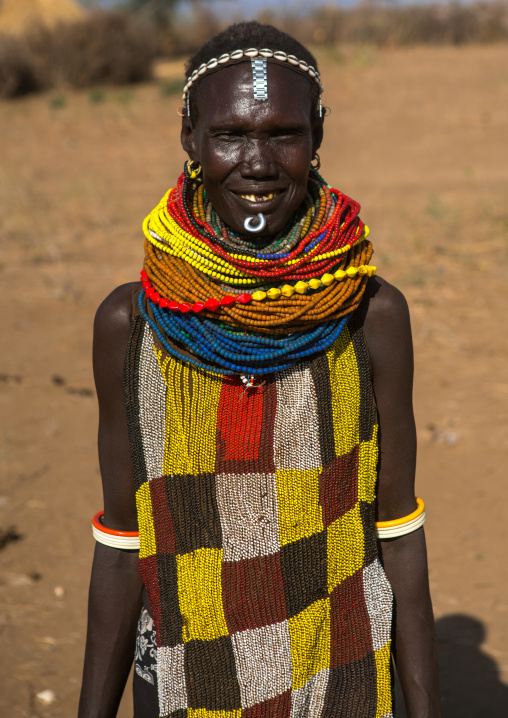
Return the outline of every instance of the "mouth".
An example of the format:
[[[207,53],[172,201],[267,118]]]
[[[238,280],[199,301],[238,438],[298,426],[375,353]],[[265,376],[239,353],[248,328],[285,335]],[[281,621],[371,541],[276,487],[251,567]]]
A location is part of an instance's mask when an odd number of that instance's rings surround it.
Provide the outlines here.
[[[235,191],[234,193],[236,197],[252,205],[265,205],[270,206],[271,201],[275,200],[283,194],[284,190],[274,189],[270,191],[260,192],[247,192]]]
[[[260,194],[241,194],[239,195],[241,198],[251,202],[265,202],[271,200],[275,197],[282,193],[280,191],[270,192],[262,195]]]

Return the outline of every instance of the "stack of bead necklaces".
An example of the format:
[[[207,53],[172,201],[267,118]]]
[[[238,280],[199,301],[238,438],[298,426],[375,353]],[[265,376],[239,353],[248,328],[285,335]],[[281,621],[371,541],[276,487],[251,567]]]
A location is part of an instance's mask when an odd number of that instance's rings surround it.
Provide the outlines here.
[[[329,186],[316,172],[310,173],[306,198],[298,214],[292,217],[285,230],[260,251],[242,236],[234,233],[222,223],[208,200],[201,181],[191,176],[187,165],[175,188],[169,191],[144,221],[145,261],[141,274],[142,288],[138,302],[141,313],[169,354],[202,369],[225,375],[240,374],[259,376],[283,369],[329,348],[340,334],[349,316],[359,305],[369,276],[377,269],[368,264],[372,255],[372,245],[367,239],[369,231],[359,218],[359,204]]]

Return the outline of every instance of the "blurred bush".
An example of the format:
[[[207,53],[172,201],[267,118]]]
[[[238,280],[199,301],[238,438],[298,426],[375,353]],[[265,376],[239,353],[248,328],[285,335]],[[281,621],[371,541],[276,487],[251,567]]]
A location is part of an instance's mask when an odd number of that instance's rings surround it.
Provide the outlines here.
[[[42,83],[35,69],[34,59],[27,46],[17,38],[5,35],[0,35],[0,97],[14,97],[42,89]]]
[[[504,0],[497,0],[466,3],[452,2],[445,4],[414,4],[394,5],[366,1],[352,7],[319,6],[306,17],[299,20],[294,15],[285,17],[272,11],[263,13],[263,20],[294,33],[303,43],[331,45],[364,43],[382,47],[421,44],[454,44],[502,42],[508,40],[508,3]]]
[[[0,35],[0,97],[12,97],[53,87],[71,87],[80,88],[105,84],[126,84],[151,79],[156,44],[153,26],[145,19],[122,12],[94,12],[83,20],[69,24],[60,24],[53,30],[36,25],[25,35],[19,37]]]
[[[0,35],[0,97],[14,97],[31,92],[50,88],[95,87],[107,84],[125,84],[151,79],[154,55],[167,57],[187,56],[195,52],[204,42],[230,22],[231,18],[219,18],[206,6],[192,2],[192,12],[182,15],[167,11],[159,16],[152,11],[160,5],[144,1],[132,0],[138,12],[98,11],[73,24],[62,24],[52,30],[37,26],[23,37]],[[269,22],[294,35],[305,44],[333,47],[349,44],[363,44],[381,47],[420,44],[453,44],[506,42],[508,38],[508,0],[492,0],[467,3],[394,5],[366,0],[356,6],[319,5],[304,15],[271,9],[261,11],[259,20]]]

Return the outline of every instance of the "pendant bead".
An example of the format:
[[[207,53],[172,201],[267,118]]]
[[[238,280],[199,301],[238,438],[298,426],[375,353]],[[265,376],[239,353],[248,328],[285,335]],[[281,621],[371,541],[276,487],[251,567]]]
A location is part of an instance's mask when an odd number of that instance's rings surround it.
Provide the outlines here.
[[[245,293],[238,295],[236,299],[238,303],[244,304],[248,304],[252,299],[252,295]]]
[[[209,298],[205,303],[205,309],[206,309],[213,312],[217,310],[220,305],[220,303],[217,299],[213,298]]]
[[[320,288],[318,287],[322,286],[322,280],[316,278],[312,278],[308,283],[310,288],[314,290]]]
[[[277,288],[272,288],[267,291],[267,295],[270,299],[274,300],[278,299],[281,295],[281,290]]]
[[[308,288],[308,284],[306,282],[300,281],[299,280],[294,287],[295,291],[300,294],[304,294],[306,293]]]

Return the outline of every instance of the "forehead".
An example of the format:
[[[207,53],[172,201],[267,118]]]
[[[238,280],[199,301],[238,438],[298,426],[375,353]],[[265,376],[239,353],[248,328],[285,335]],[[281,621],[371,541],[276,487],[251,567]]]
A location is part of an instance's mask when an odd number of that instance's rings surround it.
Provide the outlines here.
[[[299,123],[310,124],[312,111],[313,95],[311,81],[306,77],[282,65],[267,62],[268,99],[261,101],[254,99],[252,66],[250,62],[243,62],[238,64],[229,66],[202,78],[196,88],[196,101],[198,112],[198,122],[213,126],[227,126],[237,123],[268,121],[278,124]]]

